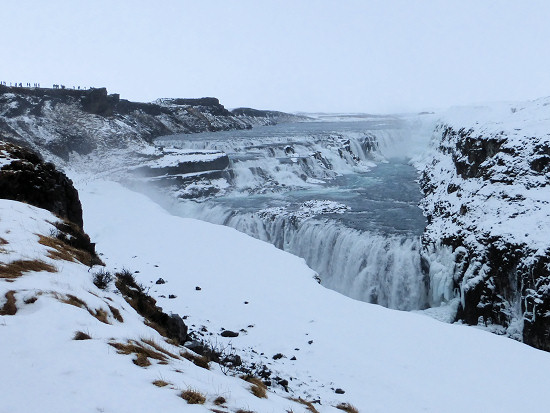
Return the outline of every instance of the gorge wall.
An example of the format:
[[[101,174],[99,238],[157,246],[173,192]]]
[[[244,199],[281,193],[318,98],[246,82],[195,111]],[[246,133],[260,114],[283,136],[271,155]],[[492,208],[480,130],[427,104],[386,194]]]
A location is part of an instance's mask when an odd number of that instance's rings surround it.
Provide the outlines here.
[[[263,111],[256,111],[251,115],[239,111],[234,114],[226,109],[216,98],[182,99],[160,99],[152,103],[131,102],[120,98],[119,94],[108,94],[105,88],[82,90],[10,87],[0,85],[0,130],[6,139],[16,143],[22,143],[42,152],[48,152],[66,161],[72,153],[85,155],[97,150],[107,150],[131,148],[147,146],[154,138],[163,135],[250,128],[254,125],[276,123],[282,120],[289,120],[292,115]]]
[[[448,285],[447,295],[457,294],[460,298],[456,320],[473,325],[483,325],[500,334],[506,334],[540,349],[550,351],[550,220],[550,122],[546,116],[550,98],[520,105],[503,105],[499,107],[456,110],[439,123],[433,134],[433,150],[426,158],[421,183],[425,195],[422,205],[428,220],[428,226],[423,238],[425,245],[443,245],[452,250],[454,257],[454,267]]]

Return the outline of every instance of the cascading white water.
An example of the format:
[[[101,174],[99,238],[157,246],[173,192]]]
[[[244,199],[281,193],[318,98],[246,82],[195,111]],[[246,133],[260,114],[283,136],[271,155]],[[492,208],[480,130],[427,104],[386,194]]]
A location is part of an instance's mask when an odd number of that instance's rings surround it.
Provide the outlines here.
[[[349,174],[366,171],[375,166],[376,162],[383,161],[385,155],[394,156],[401,150],[406,139],[406,131],[397,123],[391,129],[366,131],[356,130],[309,130],[304,127],[290,132],[274,128],[264,128],[260,130],[221,132],[214,134],[180,135],[158,138],[157,143],[180,148],[202,150],[206,149],[223,151],[229,155],[231,173],[227,178],[232,190],[261,193],[299,187],[310,187],[334,178],[342,174]]]
[[[427,274],[423,274],[421,266],[421,248],[419,236],[407,235],[383,235],[349,228],[332,219],[311,217],[302,220],[294,215],[277,215],[260,212],[248,213],[238,213],[220,206],[192,202],[179,206],[179,214],[229,226],[254,237],[271,243],[277,247],[305,259],[306,263],[319,274],[323,285],[356,299],[401,310],[425,309],[430,303],[429,291],[430,287]]]
[[[409,131],[401,127],[360,129],[356,125],[313,126],[308,124],[192,137],[165,137],[161,143],[182,148],[223,150],[229,155],[231,166],[228,180],[232,190],[225,195],[201,202],[185,201],[175,207],[174,213],[229,226],[305,259],[308,265],[320,274],[323,285],[356,299],[402,310],[416,310],[438,305],[452,297],[452,272],[447,265],[453,258],[448,252],[422,251],[420,237],[425,221],[416,205],[421,196],[411,167],[405,171],[406,162],[388,163],[385,158],[407,155]],[[298,204],[309,199],[331,199],[349,206],[350,212],[339,215],[324,212],[302,215],[296,213]],[[435,261],[432,267],[423,264],[426,259]],[[372,176],[367,171],[379,171]]]

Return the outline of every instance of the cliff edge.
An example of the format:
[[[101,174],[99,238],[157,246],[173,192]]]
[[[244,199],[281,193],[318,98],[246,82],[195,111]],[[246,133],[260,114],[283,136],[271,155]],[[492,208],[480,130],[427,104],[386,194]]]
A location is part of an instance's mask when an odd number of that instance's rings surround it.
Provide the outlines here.
[[[449,249],[453,255],[452,279],[447,280],[447,290],[441,292],[448,297],[457,296],[461,299],[455,319],[473,325],[480,325],[500,334],[505,334],[538,348],[550,351],[550,219],[550,122],[547,114],[550,97],[518,105],[503,105],[484,108],[456,109],[443,118],[435,130],[433,137],[433,151],[427,158],[421,181],[425,197],[422,204],[429,223],[423,238],[426,244],[439,244]]]

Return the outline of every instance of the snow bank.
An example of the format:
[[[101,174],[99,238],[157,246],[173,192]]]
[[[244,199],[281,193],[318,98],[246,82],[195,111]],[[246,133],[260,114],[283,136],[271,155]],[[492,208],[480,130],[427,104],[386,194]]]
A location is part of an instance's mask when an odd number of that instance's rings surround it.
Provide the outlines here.
[[[216,365],[211,364],[211,370],[204,369],[179,356],[181,348],[169,344],[154,330],[144,324],[143,320],[112,286],[106,290],[100,290],[92,282],[93,274],[83,264],[51,258],[48,254],[53,249],[39,243],[39,238],[52,236],[58,219],[47,211],[14,201],[0,200],[0,315],[0,345],[2,382],[0,388],[0,413],[35,412],[98,412],[127,413],[160,411],[165,412],[179,412],[183,410],[206,411],[216,407],[222,411],[235,411],[239,409],[281,412],[291,409],[298,412],[301,405],[270,392],[267,399],[259,399],[251,394],[250,384],[238,378],[224,375]],[[128,339],[158,353],[158,347],[174,355],[165,355],[164,360],[148,359],[152,364],[147,367],[140,367],[131,362],[135,355],[121,355],[110,343],[126,344]],[[6,265],[17,260],[39,261],[48,266],[48,271],[26,271],[20,276],[7,278]],[[189,405],[179,396],[182,390],[194,389],[206,397],[205,405]],[[5,310],[11,295],[15,300],[16,312]],[[74,340],[77,330],[92,337],[85,340]],[[223,406],[215,406],[214,401],[219,396],[227,399]],[[153,381],[166,381],[165,387],[154,386]]]
[[[508,339],[464,326],[444,324],[422,315],[395,311],[353,300],[318,285],[313,278],[314,274],[300,259],[229,228],[172,216],[144,196],[131,192],[116,184],[95,181],[79,186],[84,207],[86,227],[110,267],[136,269],[139,282],[152,286],[150,291],[165,309],[187,316],[187,322],[196,332],[204,326],[206,338],[223,345],[232,345],[248,361],[265,363],[277,375],[288,380],[291,394],[321,400],[320,412],[339,402],[350,402],[364,412],[462,412],[466,411],[507,412],[538,410],[544,405],[548,383],[546,372],[550,366],[550,355]],[[219,335],[223,328],[240,333],[238,337],[228,338]],[[153,284],[160,277],[168,282],[162,285]],[[287,395],[282,387],[276,387],[278,394]],[[335,394],[337,388],[345,389],[345,394]],[[284,356],[275,360],[273,356],[280,353]]]

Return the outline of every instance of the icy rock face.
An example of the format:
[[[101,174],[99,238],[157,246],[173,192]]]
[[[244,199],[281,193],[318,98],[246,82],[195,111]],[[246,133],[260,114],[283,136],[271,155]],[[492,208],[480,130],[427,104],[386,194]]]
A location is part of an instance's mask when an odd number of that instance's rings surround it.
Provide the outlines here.
[[[16,143],[22,143],[36,150],[45,151],[67,161],[72,153],[85,155],[97,150],[127,149],[150,144],[155,137],[178,133],[189,133],[251,128],[251,125],[276,123],[276,119],[265,117],[236,116],[229,112],[214,98],[190,99],[166,99],[151,103],[140,103],[123,100],[116,94],[108,95],[106,88],[83,90],[57,89],[16,88],[0,86],[0,130],[6,138]]]
[[[88,252],[90,259],[89,265],[102,264],[95,250],[95,246],[83,229],[83,216],[82,208],[78,193],[70,179],[63,173],[57,170],[53,164],[44,162],[38,155],[26,149],[0,140],[0,198],[23,202],[48,210],[64,220],[54,223],[56,239],[74,248]]]
[[[0,141],[0,198],[9,199],[28,203],[50,211],[61,217],[70,221],[82,228],[83,224],[82,209],[77,190],[75,189],[71,180],[61,172],[57,170],[53,164],[44,162],[37,154],[16,145]]]
[[[136,173],[151,177],[157,177],[165,175],[181,175],[211,171],[221,171],[225,169],[229,166],[229,159],[227,155],[220,151],[189,151],[173,149],[168,149],[163,151],[162,156],[152,160],[139,167],[134,169]]]
[[[421,183],[425,196],[422,204],[429,223],[424,236],[425,244],[441,243],[453,249],[454,259],[453,288],[459,293],[461,301],[456,318],[472,325],[482,324],[499,333],[508,335],[540,349],[550,350],[550,211],[550,122],[547,115],[550,99],[543,99],[522,105],[458,110],[448,115],[436,128],[433,141],[434,150],[424,168]]]

